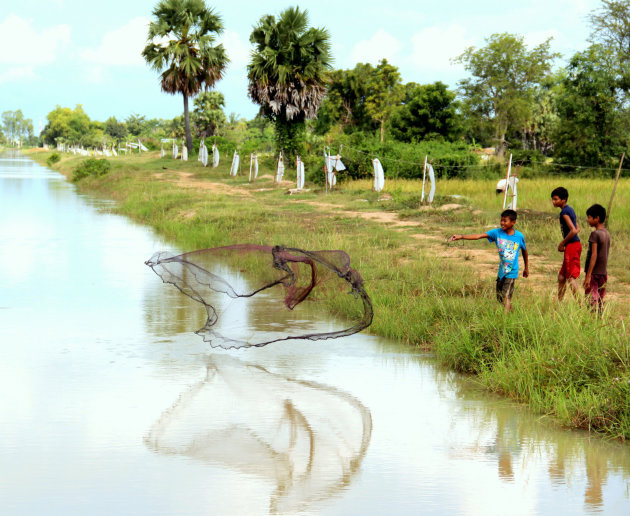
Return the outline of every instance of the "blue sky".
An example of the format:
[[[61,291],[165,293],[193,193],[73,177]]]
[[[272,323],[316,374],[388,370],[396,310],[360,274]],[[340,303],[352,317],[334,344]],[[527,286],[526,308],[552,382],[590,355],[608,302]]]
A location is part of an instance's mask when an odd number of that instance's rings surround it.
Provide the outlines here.
[[[496,32],[521,33],[529,44],[537,44],[553,36],[552,48],[567,57],[587,46],[590,31],[586,15],[600,6],[600,0],[528,0],[507,2],[494,0],[458,1],[392,0],[380,2],[348,0],[344,2],[326,0],[299,2],[268,0],[264,2],[248,1],[206,2],[222,16],[226,30],[222,38],[232,62],[226,76],[215,88],[226,95],[226,110],[249,118],[256,114],[258,108],[247,99],[246,67],[249,56],[249,33],[263,14],[276,14],[292,4],[308,9],[311,25],[328,28],[331,36],[335,68],[352,68],[358,62],[375,62],[384,57],[400,68],[403,80],[424,83],[441,80],[454,88],[466,71],[449,61],[469,46],[483,46],[485,38]],[[159,118],[171,118],[183,112],[182,96],[172,96],[160,92],[157,74],[145,65],[140,53],[145,43],[146,27],[156,0],[110,0],[106,3],[87,0],[23,0],[19,2],[4,0],[0,6],[0,111],[20,109],[33,121],[37,132],[40,117],[45,126],[46,116],[57,104],[72,107],[80,103],[92,119],[103,120],[111,116],[123,119],[133,113]]]

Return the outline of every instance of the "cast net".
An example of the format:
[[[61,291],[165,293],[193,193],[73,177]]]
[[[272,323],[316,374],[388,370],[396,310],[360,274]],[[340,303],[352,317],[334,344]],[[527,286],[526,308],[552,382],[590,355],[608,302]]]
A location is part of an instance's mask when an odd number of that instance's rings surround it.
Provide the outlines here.
[[[344,251],[308,251],[296,248],[243,244],[196,251],[179,255],[159,251],[146,262],[162,280],[175,286],[183,293],[204,306],[207,317],[205,325],[196,332],[213,347],[234,348],[265,345],[282,340],[297,339],[319,340],[349,336],[369,326],[373,317],[372,305],[359,273],[350,267],[350,258]],[[341,317],[330,317],[331,312]]]

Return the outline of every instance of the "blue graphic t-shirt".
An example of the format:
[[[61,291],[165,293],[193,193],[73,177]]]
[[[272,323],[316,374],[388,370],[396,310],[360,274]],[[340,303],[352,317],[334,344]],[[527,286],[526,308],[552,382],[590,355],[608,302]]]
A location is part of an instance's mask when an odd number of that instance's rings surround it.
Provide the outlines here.
[[[577,228],[577,220],[575,212],[572,207],[566,205],[561,211],[559,216],[563,238],[566,238],[570,231],[570,229],[568,225],[564,219],[564,215],[568,215],[575,228]],[[568,243],[579,242],[580,240],[576,234]]]
[[[495,242],[498,250],[500,261],[498,273],[498,278],[501,279],[505,277],[510,278],[518,278],[519,264],[519,253],[522,249],[526,250],[525,240],[523,234],[515,229],[514,235],[508,235],[503,229],[499,228],[487,232],[489,242]]]

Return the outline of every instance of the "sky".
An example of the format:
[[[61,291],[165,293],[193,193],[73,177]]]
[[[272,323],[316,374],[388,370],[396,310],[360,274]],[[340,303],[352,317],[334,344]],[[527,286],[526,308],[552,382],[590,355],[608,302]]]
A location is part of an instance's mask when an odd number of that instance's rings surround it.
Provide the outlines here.
[[[509,2],[492,0],[441,0],[335,1],[327,0],[292,2],[285,0],[205,2],[222,16],[225,30],[220,39],[226,48],[231,62],[223,80],[214,87],[226,96],[226,112],[250,119],[259,109],[247,97],[246,68],[250,53],[249,34],[263,14],[278,14],[287,7],[296,5],[308,11],[311,26],[326,28],[330,34],[335,68],[349,69],[359,62],[375,63],[384,58],[399,67],[404,82],[428,83],[440,80],[454,89],[467,72],[451,60],[470,46],[481,47],[491,34],[505,32],[523,35],[528,45],[536,45],[553,36],[552,49],[563,54],[557,65],[563,64],[572,55],[588,46],[589,27],[588,14],[601,6],[600,0],[514,0]],[[183,113],[183,98],[161,92],[157,73],[146,65],[140,53],[146,44],[147,27],[157,0],[110,0],[106,2],[87,0],[0,0],[0,112],[21,109],[27,118],[31,118],[37,133],[40,119],[46,125],[46,115],[58,105],[71,108],[80,103],[92,119],[104,121],[112,115],[121,121],[133,113],[151,118],[172,118]]]

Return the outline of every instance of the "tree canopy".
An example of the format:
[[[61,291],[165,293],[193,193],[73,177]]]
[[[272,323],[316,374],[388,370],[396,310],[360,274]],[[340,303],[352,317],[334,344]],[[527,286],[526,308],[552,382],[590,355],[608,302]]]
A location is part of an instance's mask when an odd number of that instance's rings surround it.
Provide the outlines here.
[[[229,60],[222,44],[215,44],[217,36],[223,32],[222,19],[211,9],[207,8],[203,0],[161,0],[153,11],[154,20],[149,24],[148,41],[142,53],[147,63],[161,74],[161,87],[164,92],[171,94],[182,94],[184,101],[185,130],[188,150],[192,151],[192,137],[190,129],[188,98],[197,94],[203,89],[211,88],[222,77]]]
[[[460,91],[465,103],[471,107],[470,111],[479,115],[488,117],[492,124],[498,154],[502,155],[506,145],[506,134],[512,126],[521,126],[531,113],[535,89],[550,75],[552,62],[559,55],[550,51],[550,39],[530,50],[526,47],[522,36],[504,33],[490,36],[485,47],[478,49],[470,47],[456,59],[472,76],[459,82]]]
[[[269,14],[262,17],[251,33],[250,41],[254,46],[250,63],[248,67],[249,97],[261,107],[261,113],[275,122],[277,145],[291,155],[301,152],[303,144],[304,121],[316,116],[326,91],[331,67],[330,37],[326,29],[309,27],[308,12],[293,6],[281,12],[278,18]]]
[[[223,109],[225,106],[225,99],[223,94],[217,91],[201,92],[194,100],[193,123],[196,130],[202,138],[215,135],[220,128],[225,125],[227,119]]]
[[[439,81],[433,84],[421,85],[409,83],[402,106],[394,114],[391,121],[391,132],[393,137],[401,141],[409,142],[422,140],[439,138],[449,141],[456,140],[462,133],[462,117],[459,111],[459,103],[456,99],[456,93],[449,90],[445,84]]]

